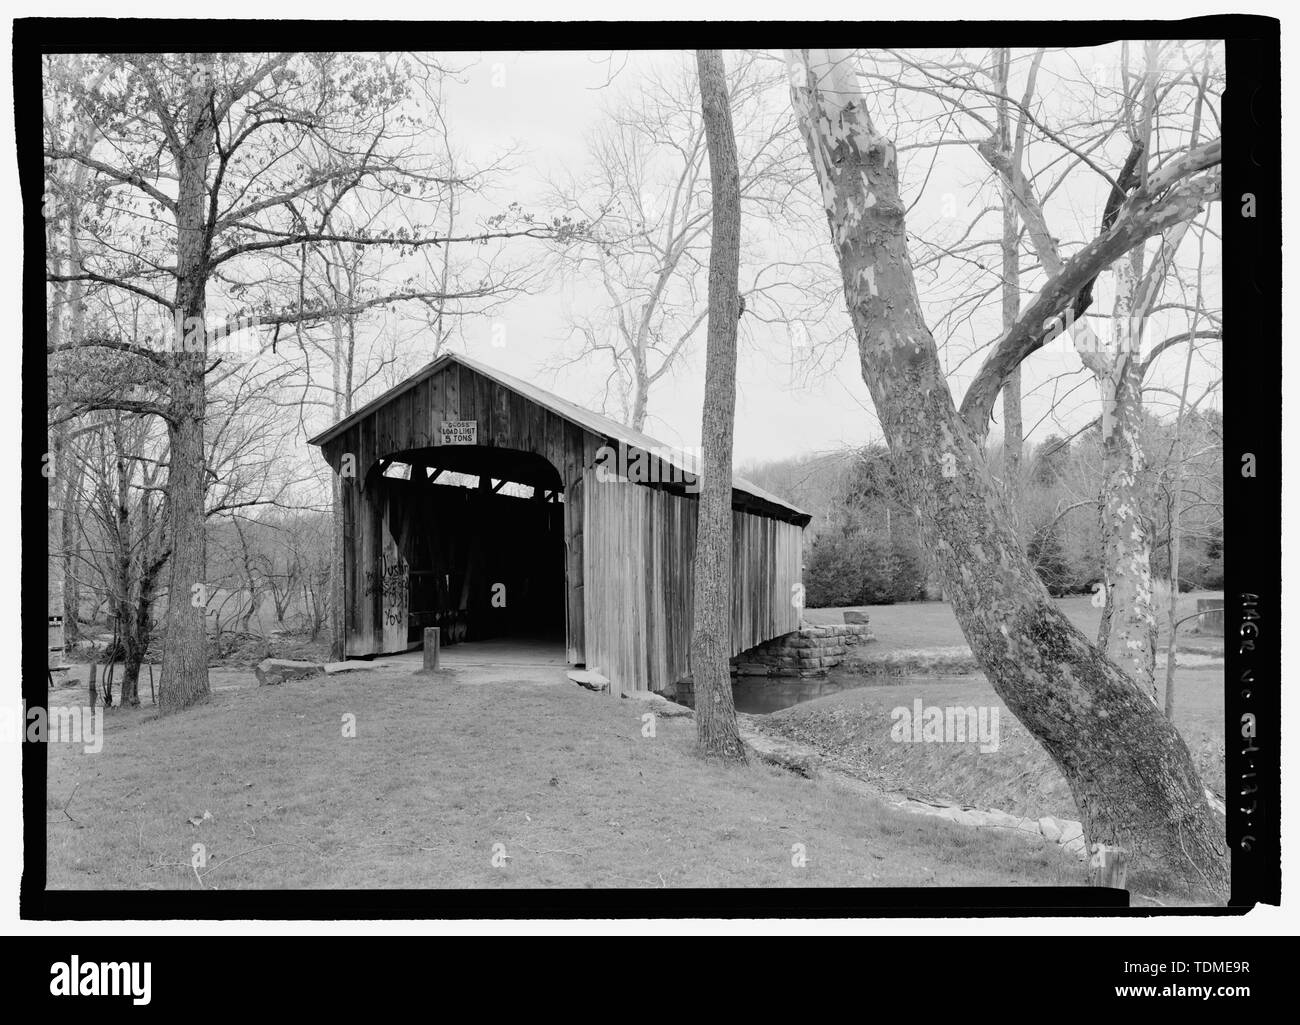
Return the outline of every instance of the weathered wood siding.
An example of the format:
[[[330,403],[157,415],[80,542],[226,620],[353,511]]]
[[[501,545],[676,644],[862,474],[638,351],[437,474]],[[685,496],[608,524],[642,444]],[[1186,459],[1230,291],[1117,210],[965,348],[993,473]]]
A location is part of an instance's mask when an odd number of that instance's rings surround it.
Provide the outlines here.
[[[399,650],[397,629],[385,630],[383,596],[385,499],[366,487],[367,478],[379,459],[410,450],[440,448],[438,424],[443,421],[476,420],[479,446],[531,452],[548,460],[559,474],[565,494],[565,537],[568,548],[569,631],[567,653],[570,663],[583,663],[582,504],[567,499],[580,486],[584,467],[593,464],[600,441],[580,427],[469,368],[453,362],[435,374],[418,382],[322,445],[323,454],[336,473],[349,464],[356,476],[344,477],[342,509],[345,544],[345,653],[351,657]]]
[[[583,495],[584,474],[580,474],[566,492],[565,529],[566,587],[566,607],[565,612],[567,661],[571,664],[583,663],[585,656],[585,580],[584,555],[585,513]]]
[[[592,463],[601,441],[573,423],[467,367],[452,363],[426,379],[420,380],[321,446],[326,459],[337,473],[346,454],[352,454],[358,483],[378,460],[408,450],[439,447],[438,425],[443,421],[476,420],[479,446],[532,452],[547,459],[559,473],[566,491],[581,475],[583,467]]]
[[[637,483],[601,482],[594,469],[598,450],[608,443],[628,454],[627,443],[602,434],[465,365],[452,361],[428,374],[410,379],[320,444],[327,462],[343,477],[338,515],[343,519],[345,653],[352,657],[404,649],[406,640],[400,617],[420,612],[398,594],[403,573],[429,574],[423,560],[413,564],[408,532],[423,529],[436,533],[441,514],[383,483],[376,470],[379,459],[403,456],[437,467],[441,421],[476,421],[478,448],[530,453],[544,458],[553,467],[565,497],[563,516],[567,658],[570,663],[601,667],[620,689],[661,689],[688,674],[697,504],[694,498]],[[793,589],[801,580],[802,514],[781,509],[765,499],[736,490],[734,515],[733,653],[799,628]],[[438,567],[462,567],[469,553],[459,551],[456,558],[440,554]],[[452,536],[454,516],[441,536],[448,545],[473,545]],[[656,456],[647,465],[659,469]]]
[[[586,665],[598,669],[611,680],[611,692],[660,690],[690,674],[689,654],[693,609],[693,574],[698,506],[696,500],[638,484],[599,479],[591,469],[583,477],[585,622]],[[794,524],[733,509],[732,653],[737,654],[769,639],[799,629],[800,610],[795,601],[802,565],[802,527]]]

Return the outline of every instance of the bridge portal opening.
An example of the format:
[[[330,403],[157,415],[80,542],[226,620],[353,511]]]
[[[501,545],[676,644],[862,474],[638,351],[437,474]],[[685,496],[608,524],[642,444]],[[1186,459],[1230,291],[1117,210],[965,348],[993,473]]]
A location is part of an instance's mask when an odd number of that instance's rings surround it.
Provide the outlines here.
[[[380,621],[383,629],[381,651],[390,652],[419,648],[427,627],[438,627],[443,647],[492,641],[496,651],[504,641],[564,646],[566,626],[565,498],[559,474],[546,458],[524,451],[472,445],[461,445],[403,451],[381,459],[371,471],[366,488],[373,488],[384,518]]]

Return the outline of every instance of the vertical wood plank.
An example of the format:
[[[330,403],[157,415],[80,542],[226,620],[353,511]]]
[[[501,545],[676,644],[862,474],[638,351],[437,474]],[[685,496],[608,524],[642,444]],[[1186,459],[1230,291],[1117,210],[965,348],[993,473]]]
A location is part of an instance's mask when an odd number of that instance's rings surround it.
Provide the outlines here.
[[[461,414],[460,393],[462,369],[457,363],[449,363],[445,370],[444,395],[444,420],[455,420],[466,419]]]
[[[440,442],[440,435],[439,426],[442,421],[449,418],[446,413],[446,394],[448,369],[444,368],[431,379],[432,391],[431,407],[428,416],[430,435],[430,444],[436,447]]]

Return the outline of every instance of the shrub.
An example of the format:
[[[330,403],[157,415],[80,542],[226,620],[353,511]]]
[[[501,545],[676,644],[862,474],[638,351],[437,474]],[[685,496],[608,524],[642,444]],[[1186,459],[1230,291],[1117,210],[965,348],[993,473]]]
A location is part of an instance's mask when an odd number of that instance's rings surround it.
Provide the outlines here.
[[[889,604],[899,601],[910,601],[923,597],[925,574],[919,551],[901,539],[893,541],[875,531],[853,532],[820,535],[810,547],[805,560],[804,578],[807,607],[820,608],[862,604]]]
[[[1077,590],[1078,581],[1066,558],[1059,534],[1053,528],[1041,527],[1035,530],[1027,546],[1029,556],[1038,574],[1048,588],[1050,594],[1057,596]]]

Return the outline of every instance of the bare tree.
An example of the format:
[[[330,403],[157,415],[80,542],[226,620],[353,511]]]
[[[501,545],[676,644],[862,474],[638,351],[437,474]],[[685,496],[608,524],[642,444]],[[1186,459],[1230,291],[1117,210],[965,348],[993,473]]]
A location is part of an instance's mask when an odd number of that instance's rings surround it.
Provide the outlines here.
[[[738,288],[741,212],[739,175],[722,52],[715,50],[698,50],[697,57],[700,93],[707,138],[712,195],[712,230],[708,285],[708,336],[702,432],[702,474],[694,570],[694,593],[691,662],[694,682],[698,749],[704,756],[745,761],[745,752],[737,728],[730,678],[732,582],[732,451],[736,390],[736,343],[740,304]]]
[[[163,712],[184,708],[207,697],[204,504],[208,481],[204,435],[211,356],[229,332],[209,326],[209,287],[226,287],[237,304],[241,263],[315,244],[391,247],[410,256],[422,248],[515,237],[553,238],[554,227],[502,218],[475,231],[450,236],[420,220],[420,195],[443,180],[441,164],[417,151],[409,80],[439,71],[399,54],[200,54],[103,56],[87,74],[108,68],[98,87],[87,75],[67,75],[49,84],[68,93],[74,108],[95,125],[95,139],[75,147],[50,137],[44,154],[49,161],[72,161],[89,169],[86,187],[94,198],[111,197],[115,215],[81,226],[90,245],[78,268],[51,269],[48,280],[87,282],[141,296],[156,306],[169,325],[162,348],[116,338],[95,339],[96,350],[119,353],[131,365],[111,380],[81,378],[82,389],[65,416],[104,407],[149,414],[166,422],[171,457],[167,482],[168,534],[171,546],[160,702]],[[402,222],[367,231],[340,230],[323,221],[304,224],[294,200],[323,185],[332,189],[335,203],[355,192],[402,193]],[[281,328],[393,303],[394,294],[370,296],[346,309],[263,308],[251,311],[273,346]],[[51,345],[55,373],[68,372],[63,356],[75,365],[89,340]],[[402,299],[434,298],[438,291],[423,284],[398,290]]]
[[[168,557],[164,536],[160,482],[164,466],[155,433],[146,417],[112,410],[93,414],[95,425],[83,454],[78,475],[89,483],[80,543],[75,547],[78,561],[84,563],[88,579],[100,581],[95,589],[105,596],[113,623],[115,642],[104,655],[106,662],[123,662],[120,704],[138,706],[138,675],[153,637],[153,610],[158,591],[159,578]],[[104,687],[105,705],[112,704],[111,688]]]
[[[581,312],[568,312],[568,326],[577,343],[552,365],[555,370],[596,361],[606,372],[601,401],[636,431],[645,429],[652,389],[679,371],[697,339],[707,313],[704,280],[714,201],[705,167],[708,133],[698,105],[695,72],[684,63],[651,70],[609,105],[588,142],[588,167],[579,175],[552,185],[549,203],[591,225],[591,232],[555,250],[561,279],[584,288]],[[757,55],[742,53],[727,79],[738,149],[739,190],[747,224],[794,225],[806,211],[798,183],[808,177],[789,110],[771,103],[772,74]],[[752,232],[741,240],[744,311],[755,323],[779,324],[807,350],[813,348],[810,336],[830,308],[815,259],[803,261]]]
[[[1115,266],[1116,284],[1111,328],[1104,338],[1083,320],[1092,302],[1095,276],[1078,289],[1074,306],[1065,313],[1061,326],[1071,336],[1085,366],[1096,379],[1101,399],[1104,470],[1099,502],[1105,606],[1098,639],[1111,656],[1156,700],[1154,667],[1157,630],[1150,563],[1149,494],[1145,494],[1140,429],[1143,414],[1140,345],[1144,327],[1163,288],[1190,218],[1172,218],[1156,258],[1149,267],[1144,266],[1144,237]],[[1130,141],[1130,151],[1112,185],[1100,225],[1103,232],[1111,228],[1131,191],[1149,186],[1152,127],[1161,93],[1158,89],[1161,66],[1160,43],[1147,43],[1145,71],[1123,90],[1123,125]],[[1050,278],[1060,276],[1065,266],[1056,237],[1049,230],[1042,203],[1020,164],[1022,149],[1005,146],[997,135],[980,143],[978,149],[1001,179],[1004,193],[1015,202],[1044,271]],[[1195,108],[1180,158],[1217,161],[1217,142],[1201,149],[1197,144],[1206,82],[1193,86]],[[968,392],[962,409],[983,414],[993,377],[980,376]],[[1161,169],[1176,181],[1187,172],[1166,165]],[[1031,68],[1030,83],[1043,54],[1039,51]],[[1126,43],[1122,67],[1129,82]]]
[[[1019,220],[1011,187],[1004,182],[1001,192],[1002,206],[1001,268],[1002,278],[1002,327],[1005,332],[1012,327],[1020,313],[1020,295]],[[1023,448],[1022,384],[1020,367],[1016,367],[1008,375],[1001,392],[1003,413],[1005,477],[1013,496],[1017,493]],[[1023,116],[1017,117],[1014,144],[1011,129],[1010,102],[1008,97],[1011,56],[1010,47],[999,50],[995,59],[995,88],[999,95],[997,102],[997,140],[1001,150],[1012,154],[1012,160],[1016,166],[1020,165],[1024,148],[1026,120]],[[1028,106],[1022,102],[1021,111]]]
[[[1127,848],[1137,861],[1174,867],[1218,894],[1226,890],[1225,842],[1183,739],[1134,680],[1083,635],[1053,603],[1013,529],[1005,497],[991,477],[980,440],[986,427],[988,404],[965,417],[957,410],[939,363],[937,347],[922,314],[906,244],[905,206],[899,191],[897,151],[871,118],[850,51],[790,51],[792,97],[821,192],[861,355],[862,369],[893,458],[965,637],[1001,699],[1055,761],[1072,789],[1089,843]],[[1001,336],[977,377],[986,396],[997,396],[1009,372],[1042,343],[1043,324],[1070,308],[1083,286],[1139,242],[1191,217],[1218,194],[1218,144],[1185,152],[1136,187],[1106,229],[1048,280],[1011,330]]]

